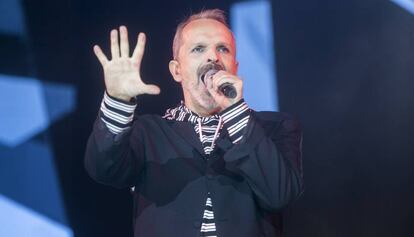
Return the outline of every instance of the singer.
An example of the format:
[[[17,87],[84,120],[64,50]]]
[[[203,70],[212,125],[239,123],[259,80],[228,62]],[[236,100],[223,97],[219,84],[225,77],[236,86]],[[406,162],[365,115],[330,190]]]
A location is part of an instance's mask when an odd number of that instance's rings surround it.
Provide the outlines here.
[[[302,135],[298,121],[285,113],[269,112],[257,112],[249,108],[243,98],[243,82],[237,75],[238,66],[234,36],[228,26],[223,11],[212,9],[193,14],[178,25],[173,42],[173,58],[168,65],[173,79],[181,85],[184,99],[177,107],[168,109],[164,116],[152,115],[135,116],[134,112],[142,94],[160,94],[159,86],[145,83],[139,74],[145,46],[145,35],[140,32],[136,46],[130,56],[127,28],[123,26],[111,31],[111,58],[106,57],[99,46],[94,46],[94,51],[103,68],[106,88],[98,116],[88,141],[85,157],[85,167],[90,176],[97,182],[119,188],[132,188],[134,203],[134,237],[169,237],[173,236],[188,237],[201,236],[236,237],[282,236],[281,210],[299,197],[303,190],[301,151]]]

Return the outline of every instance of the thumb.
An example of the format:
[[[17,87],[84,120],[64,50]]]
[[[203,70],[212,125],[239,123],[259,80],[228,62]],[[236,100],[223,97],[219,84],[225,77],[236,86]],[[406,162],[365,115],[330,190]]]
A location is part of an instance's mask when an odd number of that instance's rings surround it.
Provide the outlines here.
[[[160,88],[158,86],[154,85],[146,85],[145,88],[145,92],[148,94],[154,94],[152,95],[160,94]]]

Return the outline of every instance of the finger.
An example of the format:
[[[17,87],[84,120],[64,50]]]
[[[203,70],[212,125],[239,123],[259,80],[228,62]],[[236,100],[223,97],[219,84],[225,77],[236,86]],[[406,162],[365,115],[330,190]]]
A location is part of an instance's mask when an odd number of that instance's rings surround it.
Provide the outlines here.
[[[216,99],[216,98],[221,95],[216,91],[216,87],[215,89],[213,83],[213,78],[211,77],[205,80],[206,86],[207,89],[212,96],[212,97]]]
[[[243,83],[241,79],[237,76],[236,75],[223,73],[212,82],[214,83],[213,87],[217,92],[217,93],[221,94],[225,93],[219,88],[225,84],[229,84],[235,89],[236,93],[236,98],[230,98],[235,100],[232,101],[235,101],[241,98],[242,97],[242,93]]]
[[[94,51],[95,54],[102,66],[106,66],[105,65],[108,61],[107,57],[105,55],[102,51],[100,47],[97,45],[96,45],[93,47]]]
[[[129,48],[128,35],[127,28],[125,26],[121,26],[120,29],[120,41],[121,57],[129,57]]]
[[[213,77],[211,76],[212,77],[205,78],[204,81],[205,84],[207,89],[212,89],[213,87]]]
[[[222,71],[224,70],[220,71],[213,75],[214,80],[220,79],[221,80],[223,78],[229,78],[231,80],[236,77],[235,75],[231,74],[226,71]]]
[[[137,63],[138,67],[140,67],[143,55],[145,50],[145,46],[146,38],[145,34],[141,32],[142,33],[139,33],[136,47],[135,48],[132,56],[133,60]]]
[[[207,87],[207,89],[210,94],[214,99],[215,101],[219,100],[219,98],[223,96],[222,94],[218,93],[219,92],[215,90],[215,87],[214,89],[211,85],[210,87]]]
[[[224,74],[214,75],[214,76],[212,80],[212,86],[215,90],[219,90],[219,87],[225,83],[235,84],[235,79],[233,75],[231,75],[223,73]]]
[[[149,84],[150,85],[145,85],[145,88],[144,89],[147,94],[159,94],[160,92],[160,88],[158,86]]]
[[[119,50],[118,35],[118,31],[115,29],[111,31],[111,49],[112,59],[117,58],[119,58]]]

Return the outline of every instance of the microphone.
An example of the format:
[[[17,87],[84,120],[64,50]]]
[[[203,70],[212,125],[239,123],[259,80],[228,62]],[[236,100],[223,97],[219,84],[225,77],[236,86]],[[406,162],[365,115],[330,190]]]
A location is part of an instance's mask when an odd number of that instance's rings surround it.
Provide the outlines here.
[[[237,95],[236,89],[235,88],[231,83],[225,82],[227,83],[224,83],[218,87],[219,91],[226,97],[232,99],[234,99]],[[202,79],[203,83],[205,83],[205,78],[207,78],[211,77],[216,74],[219,70],[213,69],[211,69],[207,71]]]

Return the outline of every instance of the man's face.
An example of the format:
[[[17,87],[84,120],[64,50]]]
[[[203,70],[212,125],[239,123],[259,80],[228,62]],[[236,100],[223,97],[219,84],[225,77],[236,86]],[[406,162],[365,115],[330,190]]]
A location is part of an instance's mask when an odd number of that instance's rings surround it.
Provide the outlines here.
[[[235,57],[235,43],[232,34],[228,28],[220,22],[210,19],[199,19],[191,22],[183,28],[181,39],[181,46],[180,46],[177,61],[177,74],[173,75],[176,80],[180,82],[183,89],[184,97],[186,106],[198,114],[202,116],[210,115],[218,112],[219,107],[207,90],[206,86],[201,79],[207,68],[213,64],[218,64],[226,71],[235,75],[237,72],[237,63]]]

